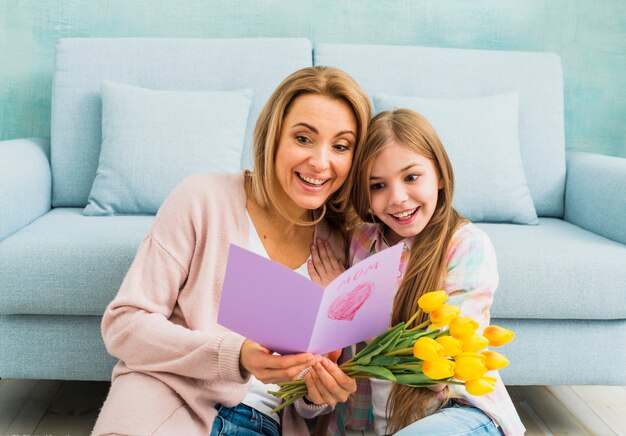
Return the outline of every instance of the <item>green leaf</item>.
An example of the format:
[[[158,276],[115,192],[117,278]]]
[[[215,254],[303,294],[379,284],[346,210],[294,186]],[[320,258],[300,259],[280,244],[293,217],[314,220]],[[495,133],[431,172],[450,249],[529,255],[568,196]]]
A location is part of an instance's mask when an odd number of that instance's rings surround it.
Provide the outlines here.
[[[389,350],[394,348],[395,345],[402,332],[401,330],[396,330],[385,338],[385,340],[379,343],[377,347],[371,350],[368,354],[364,355],[357,360],[358,365],[366,365],[370,363],[372,358],[377,355],[384,353]]]
[[[403,332],[405,327],[404,323],[402,322],[375,339],[352,359],[362,366],[370,363],[372,357],[380,354],[384,352],[390,344],[394,344]]]
[[[398,356],[392,356],[379,355],[372,357],[370,364],[372,365],[381,366],[385,366],[385,367],[399,364],[400,362],[400,357]]]
[[[419,386],[427,386],[435,384],[432,379],[421,373],[417,374],[413,374],[398,374],[394,377],[396,377],[396,383],[404,385]]]
[[[398,341],[396,345],[397,348],[400,349],[412,347],[414,343],[413,339],[409,337],[404,337],[404,334]]]
[[[404,330],[404,323],[402,322],[378,336],[374,339],[362,350],[353,357],[355,361],[359,359],[363,356],[369,354],[374,350],[377,349],[379,344],[384,341],[387,340],[390,335],[395,334],[396,331],[400,330]]]
[[[397,330],[392,334],[388,336],[385,340],[379,344],[379,352],[376,354],[381,354],[389,351],[395,348],[395,346],[402,334],[402,330]]]
[[[422,361],[416,358],[412,355],[410,356],[397,356],[395,357],[399,359],[398,364],[402,364],[411,363],[422,364]]]
[[[353,365],[350,369],[354,371],[362,372],[373,375],[377,378],[387,380],[394,381],[397,379],[392,372],[386,368],[380,366],[360,365]]]
[[[438,330],[429,331],[423,330],[420,330],[410,333],[410,337],[414,342],[421,337],[428,336],[435,336],[440,333]]]

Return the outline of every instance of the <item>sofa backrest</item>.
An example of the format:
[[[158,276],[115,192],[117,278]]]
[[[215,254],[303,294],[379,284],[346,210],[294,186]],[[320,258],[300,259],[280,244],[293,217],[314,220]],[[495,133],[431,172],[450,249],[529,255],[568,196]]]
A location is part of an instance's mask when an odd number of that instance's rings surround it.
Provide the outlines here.
[[[88,39],[61,39],[57,45],[52,101],[51,140],[51,161],[53,184],[52,206],[85,207],[96,173],[101,145],[101,108],[100,87],[104,79],[157,90],[219,91],[241,89],[253,89],[253,94],[242,160],[242,167],[251,168],[251,148],[254,125],[261,109],[271,93],[286,76],[301,68],[312,65],[312,48],[309,40],[301,38],[201,39],[146,38],[92,38]]]
[[[314,64],[340,67],[351,75],[370,96],[378,93],[429,98],[446,98],[455,99],[488,96],[516,91],[519,95],[519,120],[520,150],[526,178],[538,216],[563,217],[565,179],[565,156],[564,133],[563,78],[560,59],[556,54],[546,53],[516,52],[397,46],[332,44],[317,44],[314,48]]]

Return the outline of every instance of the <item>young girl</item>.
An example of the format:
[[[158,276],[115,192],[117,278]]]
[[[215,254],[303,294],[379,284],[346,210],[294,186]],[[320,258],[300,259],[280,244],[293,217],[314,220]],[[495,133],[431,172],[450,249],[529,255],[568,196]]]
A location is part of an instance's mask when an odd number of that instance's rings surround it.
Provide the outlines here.
[[[487,235],[452,208],[454,181],[452,168],[445,150],[432,126],[421,115],[406,109],[399,109],[392,112],[382,112],[372,120],[366,141],[355,157],[355,178],[351,201],[358,216],[365,223],[355,229],[350,248],[351,265],[403,240],[405,248],[401,262],[400,284],[394,302],[391,321],[392,325],[409,319],[417,310],[417,299],[424,293],[444,288],[450,295],[449,303],[461,307],[461,316],[473,317],[480,325],[480,332],[490,321],[489,311],[498,282],[497,264],[494,249]],[[413,388],[375,379],[359,382],[357,391],[349,404],[339,404],[330,420],[327,434],[342,434],[345,427],[365,429],[373,415],[375,432],[380,435],[447,434],[523,434],[524,428],[499,376],[493,372],[498,381],[494,393],[478,397],[468,394],[463,386],[442,384],[428,388]],[[333,259],[330,247],[320,244],[314,252],[313,260],[309,265],[312,278],[324,283],[342,270]],[[355,350],[345,349],[342,361],[350,358]]]

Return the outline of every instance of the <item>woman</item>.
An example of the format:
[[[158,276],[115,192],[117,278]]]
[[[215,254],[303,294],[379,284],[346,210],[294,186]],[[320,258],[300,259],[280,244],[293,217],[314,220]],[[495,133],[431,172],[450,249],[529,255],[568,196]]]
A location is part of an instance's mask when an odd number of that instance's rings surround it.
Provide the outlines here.
[[[255,168],[253,173],[194,175],[183,182],[161,206],[154,225],[142,243],[118,294],[105,311],[101,329],[108,352],[120,359],[113,372],[111,389],[94,429],[94,434],[210,434],[227,434],[236,430],[250,434],[308,434],[303,419],[330,411],[335,403],[346,400],[357,385],[326,358],[305,353],[279,357],[264,347],[218,325],[216,321],[229,243],[247,247],[305,275],[313,238],[328,238],[337,253],[345,253],[344,219],[342,215],[350,190],[352,156],[363,143],[370,114],[369,99],[354,81],[342,71],[333,68],[311,67],[295,72],[284,80],[270,97],[258,119],[254,137]],[[277,400],[266,392],[274,388],[266,384],[292,380],[310,366],[314,375],[306,377],[312,395],[287,409],[281,416],[270,416]]]

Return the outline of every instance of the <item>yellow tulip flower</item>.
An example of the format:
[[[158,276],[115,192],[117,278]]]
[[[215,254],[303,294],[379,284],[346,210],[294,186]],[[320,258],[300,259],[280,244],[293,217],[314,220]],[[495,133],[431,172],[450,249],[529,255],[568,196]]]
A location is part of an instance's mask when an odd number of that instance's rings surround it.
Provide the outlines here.
[[[496,379],[492,377],[484,376],[479,378],[467,381],[465,384],[466,391],[472,395],[478,396],[487,394],[493,392],[495,388]]]
[[[472,358],[479,359],[483,364],[486,360],[486,356],[484,354],[475,352],[463,352],[454,357],[456,361],[456,359],[465,358]]]
[[[507,358],[503,355],[499,353],[489,350],[480,353],[486,357],[485,364],[488,370],[495,370],[503,368],[508,366],[509,362]]]
[[[488,339],[481,335],[475,334],[471,336],[463,339],[462,342],[463,343],[462,348],[464,352],[476,352],[485,349],[489,343]]]
[[[451,336],[462,340],[467,337],[471,337],[475,333],[479,326],[477,322],[471,318],[467,317],[457,317],[450,322],[449,328]]]
[[[483,376],[488,370],[483,361],[480,357],[474,357],[465,353],[460,353],[462,354],[455,357],[455,371],[454,378],[464,381],[472,380]]]
[[[420,337],[414,344],[413,349],[413,353],[416,358],[425,361],[430,361],[437,360],[441,359],[443,350],[443,346],[438,343],[433,339],[429,337]]]
[[[443,289],[438,291],[430,292],[422,295],[418,300],[418,305],[424,313],[430,313],[440,308],[445,302],[448,298],[448,294]]]
[[[430,314],[430,319],[433,325],[437,328],[443,327],[447,325],[460,314],[460,307],[444,304],[438,309],[434,311]]]
[[[483,335],[489,340],[489,346],[495,347],[503,345],[511,341],[515,336],[514,332],[498,326],[489,326],[484,329]]]
[[[443,336],[436,339],[436,342],[440,344],[443,348],[443,356],[449,357],[453,357],[462,352],[462,342],[459,340],[450,336]]]
[[[440,359],[429,361],[425,361],[422,366],[422,370],[423,374],[430,378],[434,380],[438,380],[445,379],[452,377],[454,374],[455,363],[450,360],[442,358],[438,358]]]

